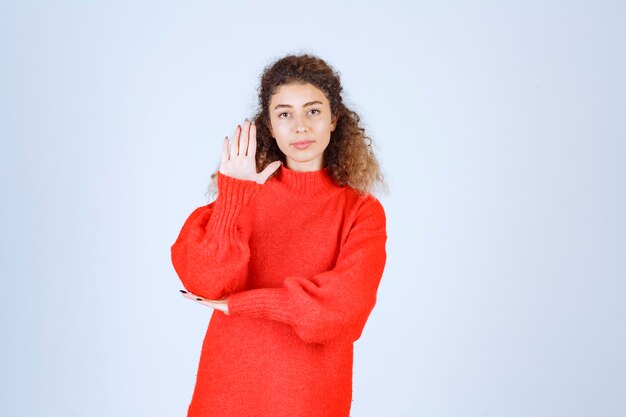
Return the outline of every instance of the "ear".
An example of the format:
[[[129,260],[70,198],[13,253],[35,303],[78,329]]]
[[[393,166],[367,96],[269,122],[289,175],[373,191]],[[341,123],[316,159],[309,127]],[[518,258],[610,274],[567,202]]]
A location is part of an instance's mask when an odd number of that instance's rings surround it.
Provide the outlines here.
[[[335,130],[338,119],[338,118],[335,114],[332,118],[331,127],[331,131],[333,131]]]

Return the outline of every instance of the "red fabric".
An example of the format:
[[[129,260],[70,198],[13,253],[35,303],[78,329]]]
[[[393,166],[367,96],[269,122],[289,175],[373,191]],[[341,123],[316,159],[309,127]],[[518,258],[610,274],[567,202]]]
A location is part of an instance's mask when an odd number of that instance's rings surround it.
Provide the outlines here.
[[[349,416],[352,398],[353,344],[361,335],[367,320],[376,302],[376,296],[386,261],[386,219],[383,207],[374,196],[360,194],[348,186],[340,187],[332,179],[326,168],[311,172],[296,172],[282,165],[276,174],[264,184],[234,178],[218,173],[218,197],[213,203],[195,209],[189,216],[171,250],[173,265],[185,289],[208,299],[228,299],[229,314],[214,309],[203,342],[194,392],[188,409],[188,417],[267,417]]]

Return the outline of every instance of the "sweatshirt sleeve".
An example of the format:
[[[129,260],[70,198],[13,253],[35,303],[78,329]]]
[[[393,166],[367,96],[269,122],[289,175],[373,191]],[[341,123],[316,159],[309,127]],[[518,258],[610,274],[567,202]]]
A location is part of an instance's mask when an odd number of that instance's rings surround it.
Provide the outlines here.
[[[359,209],[351,228],[341,247],[336,263],[333,269],[310,276],[286,276],[282,287],[274,288],[260,288],[235,293],[228,296],[228,316],[243,316],[280,321],[290,325],[305,343],[336,344],[351,343],[359,339],[369,316],[376,302],[377,292],[386,262],[386,220],[383,207],[378,200],[371,196]]]
[[[175,242],[171,247],[171,258],[173,266],[183,285],[188,291],[209,299],[219,299],[244,287],[248,274],[248,265],[250,256],[247,233],[238,226],[237,221],[242,211],[262,186],[254,181],[244,180],[224,175],[218,171],[218,198],[210,204],[195,209],[185,222]]]

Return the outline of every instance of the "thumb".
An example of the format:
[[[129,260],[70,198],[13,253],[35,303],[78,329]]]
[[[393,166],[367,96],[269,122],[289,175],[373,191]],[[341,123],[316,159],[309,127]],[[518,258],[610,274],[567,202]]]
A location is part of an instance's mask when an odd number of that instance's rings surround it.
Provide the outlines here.
[[[280,161],[274,161],[268,165],[263,171],[258,174],[259,175],[259,179],[257,182],[260,184],[264,184],[269,176],[271,175],[281,166],[282,162]]]

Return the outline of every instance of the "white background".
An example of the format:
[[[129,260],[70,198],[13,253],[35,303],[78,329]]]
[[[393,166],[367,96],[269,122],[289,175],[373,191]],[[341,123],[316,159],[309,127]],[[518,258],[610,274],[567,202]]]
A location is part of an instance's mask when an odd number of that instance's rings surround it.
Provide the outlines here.
[[[341,73],[347,104],[359,113],[373,141],[392,192],[380,197],[388,217],[388,261],[375,308],[355,351],[353,416],[521,416],[626,416],[626,189],[624,3],[603,1],[315,2],[115,2],[2,2],[0,9],[0,178],[2,189],[0,416],[184,416],[192,393],[202,340],[212,310],[180,297],[181,285],[170,262],[170,247],[191,210],[207,202],[206,187],[218,163],[223,138],[255,110],[257,81],[264,66],[288,52],[318,54]]]

